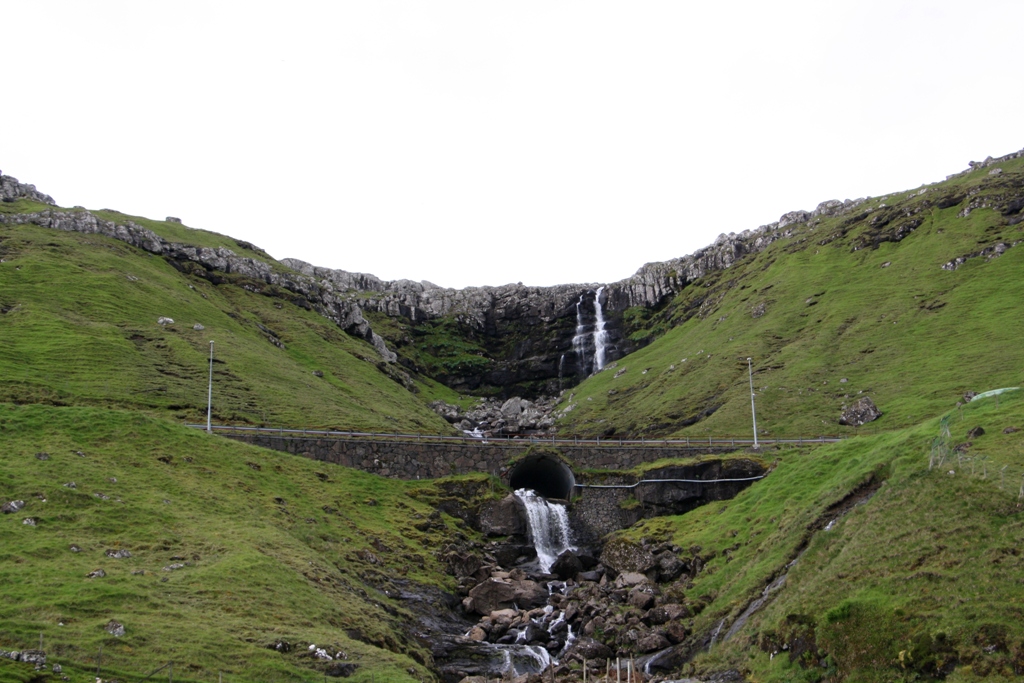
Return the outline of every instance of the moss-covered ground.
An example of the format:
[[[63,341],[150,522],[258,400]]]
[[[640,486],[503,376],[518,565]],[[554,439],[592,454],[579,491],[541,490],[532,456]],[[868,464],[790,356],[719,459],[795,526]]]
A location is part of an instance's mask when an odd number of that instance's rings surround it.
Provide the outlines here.
[[[1024,244],[1013,246],[999,257],[975,256],[954,271],[941,268],[946,262],[1001,242],[1011,246],[1024,241],[1024,224],[997,211],[1024,192],[1024,158],[1002,163],[1003,174],[991,177],[987,168],[915,191],[868,200],[852,213],[788,227],[791,233],[756,254],[742,257],[731,267],[692,283],[658,311],[632,311],[633,334],[655,340],[567,392],[559,409],[572,408],[557,423],[564,434],[691,435],[750,435],[752,431],[747,357],[752,358],[759,433],[769,437],[870,433],[913,425],[952,408],[966,390],[979,391],[1024,383],[1024,314]],[[884,414],[879,420],[859,429],[838,424],[842,407],[869,396]],[[918,225],[899,241],[887,241],[909,225]],[[970,204],[980,206],[961,217]]]
[[[646,520],[625,534],[670,540],[707,561],[686,595],[693,604],[706,605],[692,623],[695,632],[710,634],[722,623],[719,642],[695,659],[691,672],[737,668],[756,681],[910,681],[952,673],[949,681],[1020,680],[1024,665],[1024,431],[1004,433],[1007,427],[1024,428],[1024,389],[973,402],[947,415],[951,447],[968,441],[967,431],[980,426],[986,431],[961,452],[949,451],[941,465],[932,457],[934,441],[943,432],[939,418],[914,427],[808,450],[777,450],[773,473],[729,501],[713,503],[683,516]],[[774,597],[725,643],[720,641],[737,618],[770,582],[788,571],[787,581]],[[792,658],[789,652],[798,636],[809,639],[817,648]],[[840,502],[877,487],[876,492],[845,511]]]
[[[428,679],[429,651],[407,634],[413,618],[393,596],[418,584],[451,589],[439,556],[446,539],[469,530],[445,515],[425,525],[434,508],[416,499],[430,494],[431,483],[388,480],[353,470],[252,447],[133,412],[86,407],[18,406],[0,403],[0,500],[25,500],[26,506],[17,513],[0,515],[0,650],[36,648],[41,634],[51,664],[60,663],[72,681],[92,680],[102,647],[102,678],[131,682],[168,661],[175,661],[175,680],[214,681],[222,671],[226,681],[322,681],[324,663],[313,659],[307,648],[312,642],[361,665],[352,680],[416,681]],[[0,680],[31,669],[0,659]],[[127,634],[117,638],[103,629],[113,619],[123,624]],[[293,645],[287,654],[266,647],[281,640]],[[106,551],[129,550],[129,558],[111,558]],[[103,578],[86,578],[98,568],[105,571]]]

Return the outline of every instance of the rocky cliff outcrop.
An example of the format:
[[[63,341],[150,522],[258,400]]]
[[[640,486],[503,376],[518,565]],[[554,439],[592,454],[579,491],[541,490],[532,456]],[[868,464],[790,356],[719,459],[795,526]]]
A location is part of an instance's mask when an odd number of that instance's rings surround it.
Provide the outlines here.
[[[119,223],[102,219],[85,210],[59,211],[47,211],[21,214],[0,214],[0,224],[29,224],[70,232],[104,235],[165,258],[177,268],[219,282],[223,280],[218,274],[228,275],[247,281],[248,289],[259,292],[262,285],[277,287],[291,294],[292,301],[298,305],[315,310],[331,320],[347,333],[370,342],[386,362],[394,362],[397,357],[387,346],[383,338],[375,333],[357,305],[347,298],[339,297],[321,287],[309,278],[285,272],[277,272],[267,263],[258,259],[240,256],[230,249],[222,247],[210,248],[169,242],[150,230],[130,221]],[[4,187],[11,185],[9,177],[2,177]]]
[[[495,391],[504,399],[518,394],[529,397],[554,394],[579,382],[597,369],[595,328],[599,304],[604,321],[603,354],[607,364],[637,349],[642,342],[632,341],[623,322],[624,310],[634,307],[656,308],[698,279],[729,268],[743,257],[758,253],[776,241],[793,235],[797,225],[850,211],[864,200],[832,200],[820,203],[814,211],[795,211],[784,214],[778,221],[746,232],[720,235],[713,244],[690,255],[663,262],[646,264],[630,278],[604,286],[593,283],[539,287],[511,284],[495,287],[443,288],[432,283],[407,280],[384,281],[372,275],[318,267],[297,259],[282,259],[284,263],[336,297],[343,298],[367,312],[386,315],[416,329],[428,329],[432,321],[447,320],[456,324],[460,334],[478,346],[483,360],[456,368],[430,372],[435,378],[461,391]],[[413,343],[413,339],[388,338],[401,356],[403,344]],[[423,369],[408,361],[413,370]]]
[[[50,205],[56,205],[55,201],[49,196],[38,191],[34,185],[20,183],[17,179],[10,176],[5,176],[0,173],[0,201],[7,202],[13,202],[22,198]]]

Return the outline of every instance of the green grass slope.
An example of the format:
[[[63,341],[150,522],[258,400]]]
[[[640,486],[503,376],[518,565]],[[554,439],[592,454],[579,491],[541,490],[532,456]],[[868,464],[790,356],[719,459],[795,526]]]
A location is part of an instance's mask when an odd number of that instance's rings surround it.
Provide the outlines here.
[[[659,311],[629,310],[636,338],[659,336],[648,346],[624,358],[582,383],[563,398],[558,426],[561,433],[659,435],[751,434],[750,399],[746,359],[752,356],[760,433],[779,437],[856,432],[837,423],[843,406],[869,395],[885,415],[862,432],[909,426],[951,408],[965,391],[1021,384],[1024,379],[1024,314],[1024,246],[1011,247],[1024,239],[1023,225],[1011,211],[1024,195],[1024,158],[1001,163],[1003,174],[992,177],[986,168],[914,192],[870,200],[851,213],[792,226],[792,235],[692,284]],[[1012,246],[999,257],[974,257],[955,270],[944,270],[943,263],[1002,242]],[[901,241],[889,241],[916,224]],[[961,217],[968,205],[978,207]]]
[[[688,671],[740,669],[753,681],[911,681],[946,676],[948,681],[1019,680],[1024,667],[1024,431],[1004,433],[1006,427],[1024,428],[1024,390],[976,401],[949,415],[950,446],[965,442],[968,430],[980,426],[986,431],[961,453],[949,453],[941,466],[930,467],[933,440],[942,432],[938,418],[914,427],[809,450],[780,450],[774,472],[730,501],[714,503],[683,516],[647,520],[625,534],[670,540],[702,557],[706,564],[686,590],[686,599],[701,610],[690,625],[696,633],[712,634],[722,623],[716,645],[698,656]],[[727,641],[724,637],[741,613],[796,558],[781,589]],[[839,505],[871,490],[877,492],[852,507]]]
[[[380,431],[445,432],[450,428],[425,406],[425,402],[389,375],[372,346],[341,331],[331,321],[284,298],[256,294],[235,283],[212,284],[209,280],[180,272],[163,259],[104,236],[62,232],[30,225],[0,225],[0,400],[28,403],[45,402],[60,405],[93,405],[139,409],[193,421],[205,420],[209,342],[215,341],[213,404],[215,421]],[[172,224],[134,219],[166,237],[204,246],[227,246],[245,255],[268,258],[228,238]],[[7,212],[33,210],[39,208],[25,201],[0,205]],[[174,319],[174,325],[157,325],[162,315]]]
[[[429,483],[394,481],[343,468],[255,448],[131,412],[104,409],[0,405],[0,500],[25,500],[20,512],[0,515],[0,649],[16,650],[37,647],[41,633],[50,664],[59,663],[74,681],[91,680],[102,647],[103,679],[134,681],[168,661],[175,661],[175,680],[214,681],[221,670],[228,681],[322,681],[325,663],[313,658],[307,647],[312,642],[361,665],[351,680],[427,681],[429,651],[405,633],[413,618],[394,596],[401,581],[444,588],[449,580],[436,555],[450,534],[447,519],[424,524],[433,509],[413,496],[429,489]],[[32,669],[0,659],[0,680],[16,679]],[[127,634],[117,638],[103,629],[113,619],[124,625]],[[291,653],[266,648],[279,640],[293,645]],[[106,551],[129,550],[129,558],[111,558]],[[103,578],[86,578],[97,568],[106,571]]]

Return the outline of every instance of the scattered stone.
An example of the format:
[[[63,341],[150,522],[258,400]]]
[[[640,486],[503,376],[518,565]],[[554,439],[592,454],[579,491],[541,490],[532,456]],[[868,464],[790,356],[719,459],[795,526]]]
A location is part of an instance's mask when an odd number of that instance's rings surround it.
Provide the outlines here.
[[[106,576],[106,572],[101,568],[99,568],[87,574],[85,578],[102,578]]]
[[[1012,426],[1007,426],[1009,427],[1004,428],[1003,433],[1006,434],[1010,434],[1018,431],[1020,430],[1016,427]]]
[[[158,324],[163,326],[171,324],[174,324],[174,320],[171,318],[162,316],[157,319]]]
[[[865,396],[843,410],[839,420],[839,424],[857,427],[879,418],[882,414],[870,398]]]
[[[624,367],[620,369],[614,374],[613,379],[619,378],[621,376],[626,373],[627,369],[628,368]]]
[[[990,176],[996,176],[1002,174],[1003,170],[1002,168],[995,168],[991,170],[990,170],[988,174]]]
[[[975,426],[977,427],[971,429],[967,434],[967,439],[974,439],[979,437],[985,434],[985,430],[980,426]]]
[[[654,606],[655,598],[653,594],[642,589],[635,589],[629,592],[628,603],[640,610],[645,611],[650,609]]]
[[[193,330],[197,331],[201,331],[205,329],[205,328],[206,327],[199,323],[197,323],[193,325]]]
[[[891,265],[891,261],[887,261],[880,265],[881,268],[886,268],[890,266]]]
[[[124,625],[115,620],[111,620],[105,625],[104,630],[108,633],[116,637],[121,637],[125,635],[126,631]]]
[[[76,544],[71,544],[69,548],[70,551],[76,553],[81,552],[81,548]]]
[[[352,676],[359,667],[359,664],[348,662],[335,662],[330,664],[325,671],[326,675],[332,677],[342,677],[346,678]]]
[[[163,571],[172,571],[180,569],[186,566],[185,564],[181,563],[173,563],[169,565],[164,567],[163,566]]]
[[[37,670],[41,670],[46,662],[46,655],[44,650],[29,649],[21,651],[19,660],[24,663],[30,663],[35,665]]]
[[[133,575],[145,575],[145,570],[139,569],[135,569],[137,570],[132,570],[131,573]]]
[[[166,222],[170,222],[180,224],[182,223],[182,220],[178,217],[171,216],[167,216],[165,220]]]
[[[133,555],[126,549],[109,549],[105,551],[105,555],[110,558],[119,559],[129,558]]]
[[[512,607],[516,592],[514,587],[509,583],[495,579],[488,579],[475,586],[469,593],[469,610],[484,616],[495,610]]]
[[[23,520],[23,525],[32,526],[36,526],[38,521],[37,518],[32,517],[28,517]]]
[[[975,397],[978,395],[978,392],[970,391],[966,391],[963,395],[962,399],[964,403],[968,403]]]
[[[313,373],[312,374],[317,377],[320,378],[324,377],[324,375],[323,371],[319,370],[315,370],[311,372]]]
[[[62,669],[61,665],[57,664],[53,664],[52,669],[53,673],[58,674],[62,673]]]
[[[642,574],[654,567],[656,562],[652,554],[640,545],[624,538],[616,538],[605,544],[600,560],[603,565],[612,569],[616,572],[634,572]]]
[[[576,659],[581,660],[597,661],[609,659],[615,656],[615,653],[606,645],[590,637],[582,636],[574,644],[571,651],[571,656]]]
[[[556,576],[561,580],[565,581],[573,578],[583,570],[583,566],[578,555],[569,549],[560,554],[551,567],[550,572]]]
[[[840,379],[840,383],[846,383],[848,382],[848,378],[844,378],[846,377]]]
[[[665,649],[669,647],[670,643],[665,637],[657,633],[651,633],[640,638],[637,642],[637,651],[641,653],[647,653]]]
[[[40,460],[41,461],[45,461],[50,459],[50,455],[48,453],[44,452],[40,452],[35,455],[36,459]]]
[[[22,500],[16,500],[7,502],[0,506],[0,510],[5,514],[10,514],[18,512],[25,506],[25,502]]]

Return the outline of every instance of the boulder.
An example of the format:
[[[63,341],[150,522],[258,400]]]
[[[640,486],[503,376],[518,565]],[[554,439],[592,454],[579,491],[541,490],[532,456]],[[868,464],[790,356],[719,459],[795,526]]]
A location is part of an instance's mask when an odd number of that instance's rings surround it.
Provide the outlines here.
[[[86,575],[86,578],[102,578],[106,576],[105,572],[101,567],[91,572]]]
[[[643,653],[647,653],[667,649],[670,645],[669,641],[663,636],[657,633],[650,633],[638,639],[636,646],[638,652]]]
[[[684,605],[673,603],[668,604],[651,608],[644,620],[648,625],[660,625],[691,616],[691,611]]]
[[[24,508],[25,504],[24,500],[15,500],[8,502],[4,503],[0,508],[4,514],[10,514],[15,513]]]
[[[634,588],[629,594],[628,600],[629,604],[640,610],[646,611],[652,608],[655,602],[655,596],[651,593],[639,588]]]
[[[681,620],[669,622],[665,630],[668,640],[674,644],[677,644],[683,642],[689,634],[689,631],[685,625]]]
[[[555,575],[561,580],[565,581],[573,578],[583,570],[583,566],[578,556],[572,550],[565,550],[555,561],[551,567],[550,573]]]
[[[523,609],[529,609],[542,606],[547,603],[548,593],[547,588],[539,583],[531,580],[512,581],[514,603]]]
[[[104,630],[108,633],[116,637],[121,637],[125,635],[126,631],[124,625],[115,620],[111,620],[104,626]]]
[[[879,418],[882,414],[870,398],[865,396],[843,410],[839,422],[839,424],[857,427]]]
[[[588,636],[580,636],[566,655],[566,659],[574,659],[578,661],[587,660],[593,661],[613,658],[615,654],[608,646]]]
[[[624,538],[615,538],[605,544],[600,560],[604,566],[613,569],[616,573],[631,572],[643,574],[655,566],[656,562],[652,554],[639,544]]]
[[[621,588],[630,588],[649,583],[648,577],[644,574],[637,572],[623,572],[616,577],[615,582],[616,587]]]
[[[332,662],[325,670],[325,675],[332,677],[349,677],[353,675],[359,667],[359,664],[348,662]]]
[[[520,511],[519,503],[512,493],[497,501],[489,501],[481,505],[479,513],[479,530],[487,536],[496,536],[522,535],[526,533],[526,526]]]
[[[505,582],[494,579],[489,579],[470,589],[469,596],[471,610],[483,616],[500,609],[511,608],[517,592],[510,583]]]

